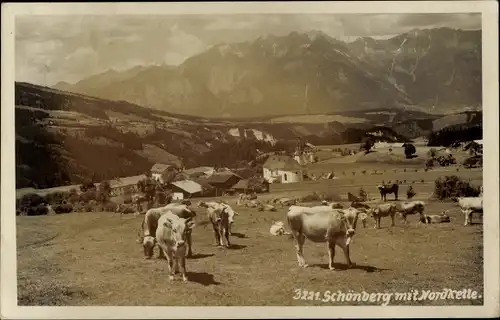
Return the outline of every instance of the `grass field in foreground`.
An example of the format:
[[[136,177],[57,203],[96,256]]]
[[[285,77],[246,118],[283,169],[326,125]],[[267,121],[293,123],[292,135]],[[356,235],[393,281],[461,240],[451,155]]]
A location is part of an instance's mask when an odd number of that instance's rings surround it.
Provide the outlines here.
[[[327,270],[327,253],[324,244],[316,244],[306,241],[304,252],[309,269],[298,268],[293,243],[287,236],[273,237],[268,232],[273,220],[284,220],[285,209],[275,212],[258,212],[254,209],[237,208],[240,214],[234,224],[233,249],[221,249],[214,246],[213,232],[202,209],[197,209],[199,217],[193,235],[195,257],[187,261],[189,282],[176,281],[168,282],[166,260],[144,260],[141,246],[134,242],[143,216],[121,216],[111,213],[75,213],[52,216],[17,216],[18,295],[19,305],[77,305],[168,306],[223,305],[230,306],[251,305],[273,306],[284,305],[337,305],[378,304],[367,302],[329,302],[294,300],[295,290],[359,292],[404,292],[412,290],[473,289],[483,295],[483,224],[475,217],[473,225],[464,228],[462,212],[455,209],[450,211],[451,223],[432,225],[416,225],[416,216],[410,217],[409,225],[402,225],[399,218],[392,229],[388,219],[382,220],[382,229],[374,229],[372,219],[365,230],[359,223],[351,248],[351,259],[358,265],[352,269],[333,271]],[[483,303],[483,298],[476,300],[390,301],[391,305],[478,305]],[[428,201],[427,210],[433,212],[456,208],[456,203]],[[341,250],[337,248],[335,261],[341,270],[345,261]]]

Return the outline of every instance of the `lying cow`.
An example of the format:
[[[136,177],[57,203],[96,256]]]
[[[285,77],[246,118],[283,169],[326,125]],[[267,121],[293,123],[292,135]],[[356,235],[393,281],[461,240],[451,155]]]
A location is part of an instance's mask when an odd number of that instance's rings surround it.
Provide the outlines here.
[[[186,270],[186,244],[194,226],[193,217],[186,218],[181,218],[170,211],[168,211],[158,219],[158,226],[155,233],[156,240],[168,263],[169,275],[169,280],[174,280],[174,273],[178,272],[179,266],[180,265],[183,281],[188,281]]]
[[[390,217],[391,219],[391,227],[395,226],[395,216],[397,212],[397,208],[395,204],[390,203],[388,204],[381,204],[374,208],[371,208],[366,211],[368,215],[370,215],[374,218],[375,222],[375,228],[380,229],[381,218],[384,217]]]
[[[398,192],[399,188],[398,184],[394,183],[390,185],[382,184],[378,185],[377,188],[378,188],[380,192],[381,198],[383,201],[387,201],[387,194],[391,194],[394,193],[396,202],[398,199]]]
[[[334,209],[343,209],[343,208],[342,204],[335,202],[329,202],[325,200],[322,200],[321,203],[323,206],[328,206]]]
[[[425,216],[424,212],[425,208],[425,202],[421,201],[411,201],[409,202],[403,202],[399,204],[399,206],[398,210],[400,213],[404,223],[407,223],[407,216],[410,215],[419,214],[421,220]]]
[[[465,219],[464,226],[471,224],[472,214],[474,212],[482,214],[483,212],[483,198],[481,197],[464,197],[460,198],[457,198],[458,203],[461,209],[465,216]]]
[[[284,223],[281,221],[276,221],[278,222],[274,222],[270,229],[270,231],[271,235],[276,236],[278,236],[290,234],[288,231],[287,233],[284,227]]]
[[[438,215],[424,215],[420,217],[419,222],[421,223],[428,224],[447,223],[451,222],[450,218],[447,213],[447,209],[446,211],[442,212]]]
[[[293,237],[296,243],[296,251],[298,263],[300,267],[307,267],[303,254],[303,246],[306,238],[317,243],[322,242],[326,242],[328,246],[329,260],[329,270],[335,270],[334,263],[335,246],[337,245],[343,249],[348,268],[352,266],[350,258],[349,248],[351,240],[354,235],[359,212],[356,210],[349,210],[335,209],[324,206],[309,207],[295,206],[291,206],[287,214],[287,221]]]
[[[196,217],[196,213],[191,209],[185,205],[171,203],[166,206],[158,208],[149,209],[145,215],[141,225],[141,231],[137,240],[137,242],[143,244],[144,254],[146,259],[150,259],[153,255],[153,252],[156,241],[154,237],[158,225],[158,221],[160,217],[168,212],[170,212],[184,219]],[[188,247],[187,256],[190,257],[193,255],[192,250],[192,243],[191,228],[188,234],[187,241]],[[160,250],[158,258],[164,257],[162,251]]]

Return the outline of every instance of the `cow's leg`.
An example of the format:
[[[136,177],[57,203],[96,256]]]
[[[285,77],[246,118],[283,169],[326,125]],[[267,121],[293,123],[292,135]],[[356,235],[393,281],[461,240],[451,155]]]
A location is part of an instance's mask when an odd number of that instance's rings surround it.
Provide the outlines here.
[[[335,270],[334,264],[335,248],[336,245],[334,241],[331,241],[327,240],[327,247],[329,255],[329,269],[331,270]]]
[[[231,246],[229,238],[229,229],[228,229],[229,227],[225,228],[224,229],[224,234],[226,241],[226,248],[229,248]]]
[[[395,225],[395,213],[391,213],[391,227],[394,227]]]
[[[296,246],[295,244],[296,250],[296,251],[299,267],[303,267],[305,268],[308,266],[305,261],[303,254],[303,247],[305,240],[305,236],[301,234],[296,234],[295,236],[296,242]]]
[[[188,280],[187,276],[186,267],[186,262],[185,257],[179,257],[180,261],[180,265],[182,276],[183,281],[187,281]]]
[[[176,253],[176,256],[175,254],[173,258],[173,262],[174,274],[180,273],[179,272],[179,258]]]
[[[346,245],[345,241],[340,241],[336,243],[343,249],[343,250],[345,258],[347,265],[348,268],[350,268],[354,265],[353,264],[350,258],[350,252],[349,245]],[[344,240],[343,238],[342,240]]]
[[[379,229],[380,229],[381,225],[381,216],[379,216],[381,215],[377,216],[376,221],[376,228]]]
[[[219,246],[221,247],[225,246],[223,245],[224,229],[223,227],[220,223],[218,227],[219,239]]]
[[[165,259],[166,257],[164,250],[159,246],[159,252],[157,258],[158,259]]]
[[[216,225],[213,225],[213,228],[215,236],[216,246],[220,246],[221,245],[220,241],[221,243],[220,234],[218,228]]]
[[[193,256],[192,249],[192,231],[189,231],[186,238],[187,242],[187,243],[188,248],[186,257],[191,257]]]

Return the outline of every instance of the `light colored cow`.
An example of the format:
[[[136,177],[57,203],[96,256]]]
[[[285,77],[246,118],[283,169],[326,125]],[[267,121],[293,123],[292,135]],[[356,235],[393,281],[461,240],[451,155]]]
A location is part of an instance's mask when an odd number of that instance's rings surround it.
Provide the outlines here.
[[[343,205],[339,203],[335,202],[329,202],[325,200],[321,201],[321,203],[323,206],[328,206],[334,209],[343,209]]]
[[[194,226],[193,216],[187,219],[181,218],[169,211],[168,211],[160,217],[158,221],[158,225],[155,234],[156,240],[168,263],[169,275],[169,280],[174,280],[174,275],[178,270],[180,265],[183,281],[187,281],[186,262],[186,242]]]
[[[334,263],[335,246],[340,246],[343,250],[348,267],[353,266],[350,257],[349,248],[351,240],[354,235],[359,212],[352,210],[333,209],[326,206],[307,207],[295,206],[291,206],[288,211],[287,216],[287,221],[296,245],[295,245],[298,263],[300,267],[307,267],[303,254],[303,246],[306,238],[313,242],[319,243],[326,241],[329,255],[329,266],[330,270],[335,270]]]
[[[225,237],[226,239],[226,243],[225,247],[229,248],[231,244],[229,239],[230,233],[230,229],[229,206],[220,205],[212,207],[210,205],[207,209],[208,218],[212,225],[214,232],[216,241],[216,245],[222,247],[223,243],[222,238]]]
[[[451,222],[450,218],[448,214],[448,210],[442,212],[438,215],[425,215],[420,217],[419,221],[420,223],[429,224],[446,223]]]
[[[284,223],[281,221],[276,221],[278,222],[274,222],[271,227],[270,230],[271,235],[276,236],[278,236],[290,234],[290,233],[286,231],[284,227]]]
[[[425,209],[425,202],[417,200],[416,201],[404,202],[400,203],[398,208],[397,208],[401,215],[404,223],[407,223],[407,217],[408,215],[419,214],[422,220],[425,215],[424,211]]]
[[[367,214],[372,216],[374,218],[375,222],[375,228],[380,229],[380,224],[382,216],[383,217],[390,217],[391,219],[391,226],[393,227],[395,224],[395,216],[397,212],[397,208],[395,204],[390,203],[388,204],[381,204],[374,208],[367,209]]]
[[[465,216],[465,219],[464,226],[471,224],[472,214],[472,213],[476,212],[477,213],[483,213],[483,198],[481,197],[459,197],[461,198],[457,198],[458,203],[461,209]]]
[[[144,251],[145,258],[149,259],[153,256],[153,252],[156,241],[154,237],[158,225],[158,221],[161,216],[169,212],[184,219],[196,217],[196,213],[185,205],[177,204],[174,205],[170,204],[164,207],[149,209],[146,213],[142,221],[141,228],[137,242],[142,243]],[[187,253],[188,257],[192,257],[192,240],[191,229],[189,231],[187,239],[188,249]],[[162,258],[164,253],[160,250],[158,258]]]
[[[208,213],[208,209],[216,209],[220,207],[224,207],[227,208],[228,220],[229,225],[228,228],[229,235],[232,235],[231,229],[235,221],[235,216],[239,215],[240,214],[233,210],[231,206],[224,202],[217,202],[213,201],[205,202],[201,201],[198,203],[198,207],[205,208],[207,209],[207,213]]]

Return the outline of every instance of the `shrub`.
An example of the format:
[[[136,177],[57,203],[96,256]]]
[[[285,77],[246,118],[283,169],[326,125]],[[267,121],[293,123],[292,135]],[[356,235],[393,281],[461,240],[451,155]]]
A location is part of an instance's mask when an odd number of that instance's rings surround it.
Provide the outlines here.
[[[408,159],[412,157],[416,152],[416,149],[414,145],[409,143],[406,143],[403,145],[404,149],[405,157]]]
[[[69,213],[73,211],[74,209],[73,205],[69,204],[61,204],[53,207],[54,211],[58,214],[65,213]]]
[[[80,185],[80,189],[83,193],[84,192],[91,190],[96,190],[96,186],[95,185],[92,181],[88,180],[84,182],[83,182],[81,186]]]
[[[431,169],[434,165],[434,158],[431,158],[427,160],[425,166],[426,164],[426,172],[430,167]]]
[[[25,207],[34,207],[44,203],[44,198],[39,195],[35,193],[30,193],[23,196],[22,196],[18,203],[18,204],[20,208]]]
[[[427,156],[432,159],[436,157],[437,155],[437,150],[434,148],[432,148],[427,152]]]
[[[81,195],[80,193],[79,199],[85,203],[87,203],[93,200],[97,200],[97,191],[95,190],[89,190],[85,192],[84,191]]]
[[[450,176],[441,177],[435,180],[434,197],[441,200],[446,199],[457,197],[471,197],[479,196],[480,192],[480,187],[476,187],[470,184],[469,182],[459,178],[459,177],[454,175]]]

